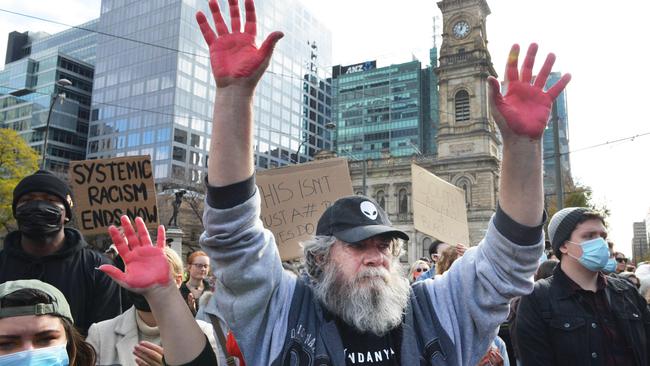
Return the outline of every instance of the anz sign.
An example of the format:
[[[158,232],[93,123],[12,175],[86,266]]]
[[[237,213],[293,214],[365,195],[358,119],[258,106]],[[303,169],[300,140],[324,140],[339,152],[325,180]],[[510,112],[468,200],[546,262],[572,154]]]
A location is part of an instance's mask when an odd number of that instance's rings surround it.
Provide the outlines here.
[[[334,70],[334,76],[352,74],[354,73],[367,71],[376,69],[376,61],[368,61],[361,63],[352,65],[344,66],[340,66],[340,70]]]

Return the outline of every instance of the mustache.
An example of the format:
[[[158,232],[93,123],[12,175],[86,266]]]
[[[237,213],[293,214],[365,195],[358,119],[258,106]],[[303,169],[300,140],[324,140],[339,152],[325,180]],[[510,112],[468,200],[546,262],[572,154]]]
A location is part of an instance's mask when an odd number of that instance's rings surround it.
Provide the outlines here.
[[[382,267],[366,267],[361,270],[355,275],[354,282],[358,282],[358,281],[366,279],[375,279],[377,278],[382,279],[387,284],[390,280],[390,272],[386,268]]]

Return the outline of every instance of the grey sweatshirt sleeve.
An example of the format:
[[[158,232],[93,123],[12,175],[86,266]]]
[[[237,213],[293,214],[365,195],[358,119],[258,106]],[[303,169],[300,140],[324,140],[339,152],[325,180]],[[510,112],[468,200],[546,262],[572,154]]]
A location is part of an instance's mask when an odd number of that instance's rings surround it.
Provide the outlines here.
[[[216,208],[230,205],[219,205],[213,198],[207,199],[203,218],[205,230],[200,239],[201,247],[210,256],[217,282],[217,292],[207,306],[206,312],[222,314],[233,333],[247,363],[251,365],[268,365],[280,354],[286,335],[288,314],[296,282],[296,277],[283,270],[273,234],[264,228],[260,218],[260,196],[256,189],[252,197],[234,201],[234,207]]]
[[[485,236],[478,246],[468,249],[462,257],[454,262],[449,271],[434,280],[425,281],[430,294],[436,316],[454,344],[456,355],[460,365],[476,365],[497,335],[498,326],[506,319],[509,309],[509,299],[530,293],[533,288],[533,276],[544,247],[544,239],[541,227],[527,228],[516,223],[501,211],[492,218]]]

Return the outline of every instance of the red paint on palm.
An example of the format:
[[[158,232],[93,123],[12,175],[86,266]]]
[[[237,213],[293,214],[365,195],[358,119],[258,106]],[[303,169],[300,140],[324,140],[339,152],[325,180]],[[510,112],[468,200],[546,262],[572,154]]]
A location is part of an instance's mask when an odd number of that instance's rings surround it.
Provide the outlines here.
[[[488,78],[493,106],[498,112],[495,116],[502,132],[507,133],[511,130],[515,135],[527,136],[533,139],[539,139],[542,135],[548,121],[554,99],[560,94],[570,80],[570,74],[563,75],[561,79],[546,92],[543,90],[555,60],[554,54],[549,54],[535,81],[531,84],[534,61],[538,46],[533,43],[529,48],[521,70],[521,77],[517,69],[518,65],[519,46],[514,44],[510,52],[505,72],[507,92],[504,97],[501,93],[499,82],[493,77]]]
[[[116,226],[109,227],[109,233],[117,249],[125,264],[126,268],[124,273],[112,265],[103,265],[98,268],[112,278],[122,286],[131,289],[147,289],[157,285],[166,285],[171,281],[169,265],[163,251],[165,244],[165,230],[162,225],[158,227],[157,245],[153,246],[144,222],[139,216],[135,220],[137,234],[128,217],[122,215],[121,220],[124,236]]]
[[[196,18],[205,40],[209,48],[212,71],[218,86],[223,87],[232,83],[232,79],[250,79],[255,85],[268,65],[271,55],[277,41],[283,37],[282,32],[273,32],[268,36],[259,49],[255,46],[256,28],[256,20],[255,9],[253,0],[245,0],[246,21],[243,33],[241,29],[238,0],[229,0],[232,32],[229,32],[216,1],[210,0],[209,4],[215,24],[216,34],[210,26],[206,17],[201,11],[197,12]]]

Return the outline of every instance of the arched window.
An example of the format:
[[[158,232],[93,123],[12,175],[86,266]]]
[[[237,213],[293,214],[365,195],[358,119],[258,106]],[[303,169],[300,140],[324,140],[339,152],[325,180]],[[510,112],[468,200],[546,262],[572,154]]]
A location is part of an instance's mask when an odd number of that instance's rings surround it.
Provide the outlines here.
[[[406,188],[405,190],[404,188],[399,191],[398,195],[399,209],[399,213],[400,215],[404,215],[408,213],[408,198]]]
[[[467,178],[462,178],[458,180],[457,185],[459,187],[463,189],[464,190],[466,205],[468,208],[471,204],[471,184]]]
[[[470,120],[470,104],[469,95],[466,90],[461,90],[456,93],[454,100],[455,100],[455,118],[456,122],[466,122]]]
[[[385,210],[386,209],[385,204],[385,194],[383,190],[379,190],[376,194],[376,200],[380,207]]]

